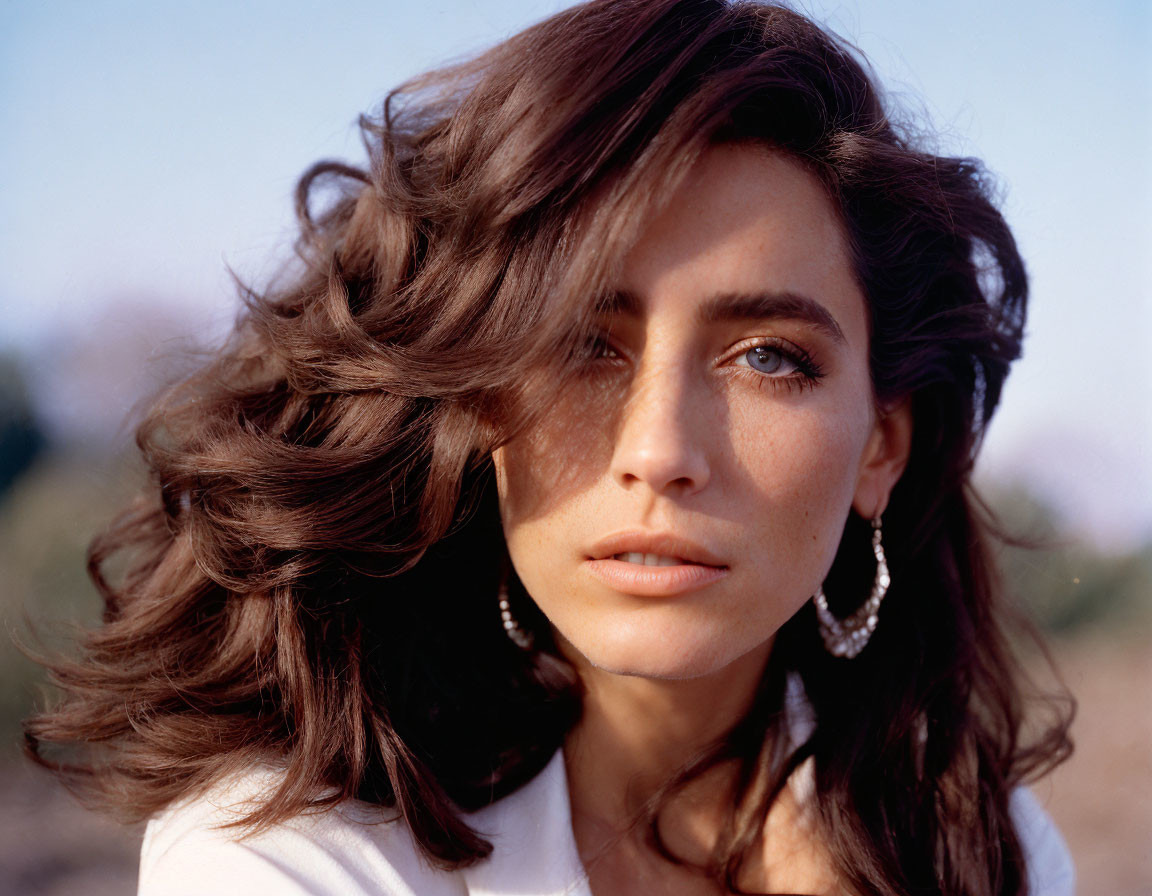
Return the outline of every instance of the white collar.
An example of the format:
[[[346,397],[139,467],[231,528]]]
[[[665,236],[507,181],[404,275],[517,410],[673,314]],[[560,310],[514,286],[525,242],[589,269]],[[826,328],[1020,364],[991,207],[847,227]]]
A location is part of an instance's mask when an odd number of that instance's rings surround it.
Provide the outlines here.
[[[535,896],[592,896],[585,871],[580,859],[572,828],[569,794],[562,750],[557,750],[545,769],[520,789],[493,804],[469,815],[469,820],[494,846],[488,859],[463,870],[469,896],[513,896],[530,892]],[[799,676],[793,673],[788,675],[785,702],[791,740],[795,746],[807,738],[816,722]],[[799,798],[811,793],[811,763],[807,763],[790,780]]]
[[[530,893],[536,896],[592,896],[574,838],[563,753],[558,750],[543,771],[520,789],[495,803],[470,815],[469,820],[494,846],[488,859],[463,870],[469,896],[511,896]]]

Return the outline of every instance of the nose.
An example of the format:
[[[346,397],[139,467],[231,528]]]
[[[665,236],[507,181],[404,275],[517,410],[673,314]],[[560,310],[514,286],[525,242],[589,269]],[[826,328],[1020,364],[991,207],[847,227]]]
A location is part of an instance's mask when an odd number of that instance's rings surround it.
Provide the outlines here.
[[[707,444],[709,435],[700,414],[699,397],[694,395],[693,386],[683,371],[653,369],[636,378],[619,420],[611,467],[612,477],[627,489],[642,483],[658,494],[682,497],[702,490],[708,483],[711,473]]]

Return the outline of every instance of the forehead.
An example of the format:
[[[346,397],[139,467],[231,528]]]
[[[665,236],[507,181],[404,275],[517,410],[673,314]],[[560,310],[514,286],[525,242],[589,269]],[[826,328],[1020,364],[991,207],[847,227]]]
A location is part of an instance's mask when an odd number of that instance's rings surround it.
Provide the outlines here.
[[[783,153],[759,144],[728,144],[707,149],[659,213],[646,222],[639,239],[624,260],[620,288],[648,303],[662,296],[676,296],[681,301],[707,302],[716,295],[772,292],[808,297],[826,307],[850,338],[861,339],[867,331],[864,298],[853,274],[846,235],[837,210],[821,181],[798,161]]]

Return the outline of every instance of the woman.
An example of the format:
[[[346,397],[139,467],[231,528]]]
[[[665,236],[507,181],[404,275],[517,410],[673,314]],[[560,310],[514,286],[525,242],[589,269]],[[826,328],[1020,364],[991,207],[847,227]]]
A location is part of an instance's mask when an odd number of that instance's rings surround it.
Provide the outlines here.
[[[140,892],[447,893],[1071,893],[1072,871],[1058,833],[1022,784],[1067,755],[1067,717],[1023,730],[1025,698],[989,553],[989,529],[969,488],[973,458],[1021,339],[1027,288],[1023,265],[978,164],[923,152],[895,125],[854,55],[803,17],[776,6],[699,0],[609,0],[571,8],[468,63],[406,84],[365,127],[368,170],[324,162],[305,175],[299,190],[301,268],[273,294],[251,295],[234,339],[211,366],[170,392],[140,430],[153,488],[92,550],[92,570],[109,608],[80,662],[54,667],[68,698],[27,725],[31,753],[135,817],[151,817],[142,860]],[[87,745],[76,760],[44,756],[51,743]]]

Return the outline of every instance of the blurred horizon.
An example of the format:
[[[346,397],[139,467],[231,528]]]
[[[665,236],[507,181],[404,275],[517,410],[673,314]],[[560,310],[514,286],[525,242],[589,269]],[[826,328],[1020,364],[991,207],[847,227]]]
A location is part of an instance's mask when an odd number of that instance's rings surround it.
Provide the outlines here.
[[[126,415],[192,344],[218,342],[238,308],[228,268],[250,283],[264,284],[288,255],[293,234],[291,193],[296,177],[318,157],[362,160],[355,117],[376,108],[387,90],[421,71],[487,46],[568,4],[542,0],[491,3],[371,4],[356,0],[332,9],[315,2],[228,4],[216,0],[184,8],[133,0],[65,0],[52,4],[5,4],[0,13],[0,161],[10,178],[0,196],[0,308],[0,351],[19,360],[39,422],[61,441],[127,445]],[[1070,3],[974,1],[963,11],[907,0],[811,0],[796,5],[863,50],[892,98],[934,135],[937,150],[982,158],[1003,189],[1003,207],[1031,269],[1033,297],[1025,355],[1011,376],[979,466],[981,480],[1027,488],[1047,502],[1077,534],[1119,553],[1152,541],[1152,179],[1152,11],[1140,0],[1112,0],[1085,11]]]

